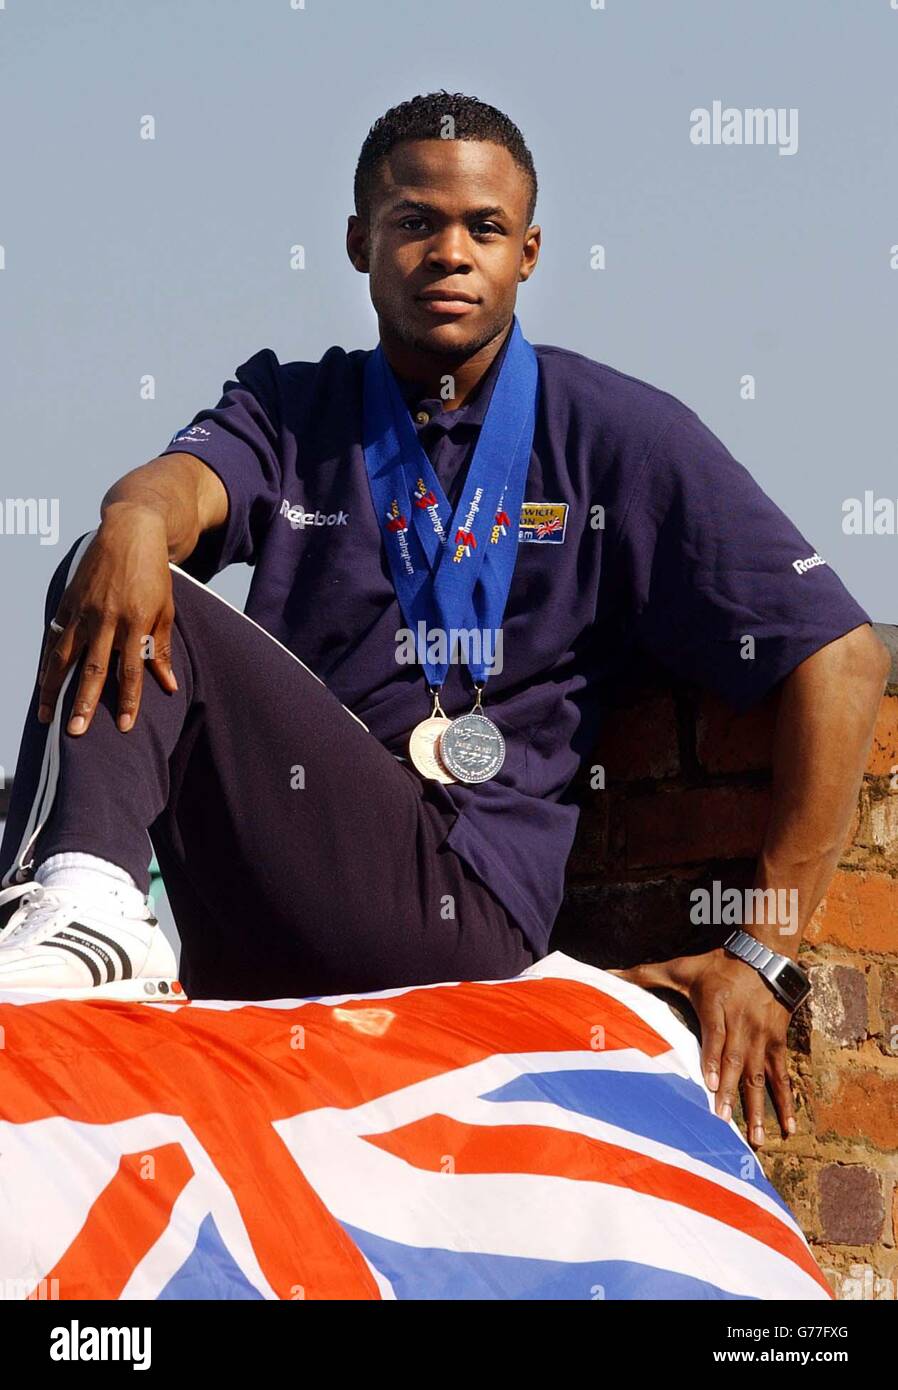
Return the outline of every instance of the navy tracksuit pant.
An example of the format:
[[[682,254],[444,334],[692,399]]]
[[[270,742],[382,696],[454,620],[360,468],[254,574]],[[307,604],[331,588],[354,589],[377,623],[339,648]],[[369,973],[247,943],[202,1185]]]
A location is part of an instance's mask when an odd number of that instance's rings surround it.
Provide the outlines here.
[[[147,672],[137,724],[125,735],[116,729],[116,681],[111,674],[89,730],[78,738],[64,732],[79,677],[75,674],[60,700],[61,718],[51,727],[36,721],[37,687],[28,712],[0,860],[2,876],[21,858],[33,868],[55,852],[82,851],[117,863],[147,892],[151,840],[182,940],[180,979],[191,996],[252,999],[377,990],[438,981],[515,976],[535,959],[530,948],[494,894],[444,842],[452,821],[429,799],[427,786],[410,766],[395,759],[306,667],[263,630],[204,586],[175,568],[173,578],[176,613],[172,663],[180,690],[168,695]],[[45,618],[50,621],[65,588],[77,545],[60,565],[48,590]],[[28,856],[22,856],[42,800],[45,813]]]

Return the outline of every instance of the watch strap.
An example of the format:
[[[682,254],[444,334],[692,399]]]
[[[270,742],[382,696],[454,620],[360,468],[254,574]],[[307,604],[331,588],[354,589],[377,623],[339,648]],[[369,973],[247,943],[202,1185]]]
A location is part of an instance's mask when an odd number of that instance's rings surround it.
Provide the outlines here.
[[[758,970],[782,1004],[792,1012],[810,991],[810,982],[805,970],[788,957],[774,951],[743,930],[738,928],[723,944],[725,950]],[[794,998],[785,991],[778,978],[779,974],[787,968],[797,973],[805,984],[800,998]]]

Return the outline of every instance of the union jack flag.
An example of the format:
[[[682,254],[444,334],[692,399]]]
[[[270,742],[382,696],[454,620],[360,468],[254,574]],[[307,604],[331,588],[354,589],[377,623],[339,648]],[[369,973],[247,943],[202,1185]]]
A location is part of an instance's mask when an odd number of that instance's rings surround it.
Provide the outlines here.
[[[562,530],[562,521],[557,517],[554,516],[543,522],[538,523],[536,527],[536,533],[539,538],[545,538],[547,535]]]
[[[0,1223],[0,1268],[9,1296],[105,1299],[831,1299],[832,1294],[798,1226],[735,1126],[716,1117],[701,1076],[697,1041],[661,1001],[628,983],[555,952],[513,980],[424,986],[363,995],[251,1003],[196,1001],[163,1004],[0,998],[0,1143],[4,1218]]]

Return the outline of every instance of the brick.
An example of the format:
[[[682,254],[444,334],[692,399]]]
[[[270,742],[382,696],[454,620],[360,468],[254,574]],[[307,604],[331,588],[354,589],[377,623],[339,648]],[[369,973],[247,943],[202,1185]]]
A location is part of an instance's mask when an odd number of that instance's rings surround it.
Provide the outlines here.
[[[610,813],[610,794],[606,791],[590,791],[582,792],[580,799],[581,813],[574,845],[567,866],[567,880],[595,875],[608,860],[608,836]]]
[[[696,732],[696,749],[699,762],[710,774],[763,769],[771,767],[771,754],[778,698],[768,698],[746,713],[738,715],[718,697],[708,692],[703,692],[698,714]]]
[[[605,716],[602,731],[592,761],[605,767],[606,779],[626,781],[651,778],[660,779],[676,775],[680,766],[676,718],[673,700],[670,694],[663,694],[637,703],[630,707],[609,709]]]
[[[808,1236],[816,1234],[815,1189],[813,1175],[804,1159],[784,1152],[763,1154],[763,1165],[766,1176],[786,1202],[804,1233]]]
[[[871,775],[888,776],[894,767],[898,767],[898,693],[884,695],[879,708],[866,770]]]
[[[793,1012],[789,1021],[787,1032],[787,1048],[790,1054],[799,1054],[810,1059],[812,1047],[812,1018],[810,1009],[809,1000],[807,1000]],[[801,964],[808,964],[800,959]]]
[[[895,1299],[895,1280],[890,1276],[878,1273],[872,1265],[867,1263],[850,1263],[847,1274],[838,1275],[835,1291],[839,1301],[891,1301]]]
[[[811,968],[812,990],[810,1001],[812,1026],[830,1042],[842,1047],[859,1042],[868,1035],[867,982],[864,972],[848,966],[826,964]]]
[[[876,796],[865,795],[861,797],[859,823],[852,837],[854,844],[872,849],[892,860],[898,858],[898,795],[885,795]]]
[[[888,1151],[898,1150],[898,1075],[886,1076],[870,1069],[853,1067],[841,1071],[827,1088],[832,1094],[827,1098],[818,1098],[814,1104],[814,1130],[818,1137],[828,1132],[850,1140],[864,1140],[876,1147]]]
[[[898,968],[884,967],[881,972],[880,1012],[882,1023],[882,1048],[889,1055],[898,1056]]]
[[[879,1175],[871,1169],[858,1165],[827,1164],[821,1171],[818,1178],[819,1215],[822,1238],[827,1242],[855,1246],[874,1244],[878,1241],[883,1228],[884,1212],[883,1197]]]
[[[638,795],[628,799],[624,808],[627,842],[627,862],[632,867],[665,866],[756,855],[761,846],[769,810],[770,793],[768,788],[748,787],[716,787],[685,790],[661,791],[653,795]]]
[[[843,856],[850,852],[855,843],[860,828],[861,820],[861,798],[855,808],[850,826],[846,836],[842,851]]]
[[[559,950],[600,968],[625,968],[645,962],[669,959],[679,955],[710,949],[718,943],[721,928],[702,927],[689,922],[689,895],[693,881],[665,878],[636,883],[569,888],[552,935],[550,949]]]
[[[869,871],[852,872],[840,870],[833,877],[825,897],[815,912],[807,929],[806,939],[809,944],[832,943],[857,951],[894,952],[896,945],[896,923],[898,919],[898,880],[886,874]]]
[[[872,626],[875,634],[885,645],[891,655],[891,667],[887,679],[888,687],[898,687],[898,626],[892,624],[876,623]]]

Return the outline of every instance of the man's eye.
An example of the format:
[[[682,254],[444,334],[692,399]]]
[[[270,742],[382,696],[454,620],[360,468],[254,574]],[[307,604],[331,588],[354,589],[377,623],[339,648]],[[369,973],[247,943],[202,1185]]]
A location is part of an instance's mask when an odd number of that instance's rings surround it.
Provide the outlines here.
[[[404,229],[416,230],[419,228],[408,228],[408,223],[416,223],[421,224],[425,221],[421,216],[412,216],[402,220],[400,227]]]
[[[487,235],[500,233],[501,229],[497,225],[490,222],[483,222],[485,223],[474,224],[473,230],[476,235]]]

